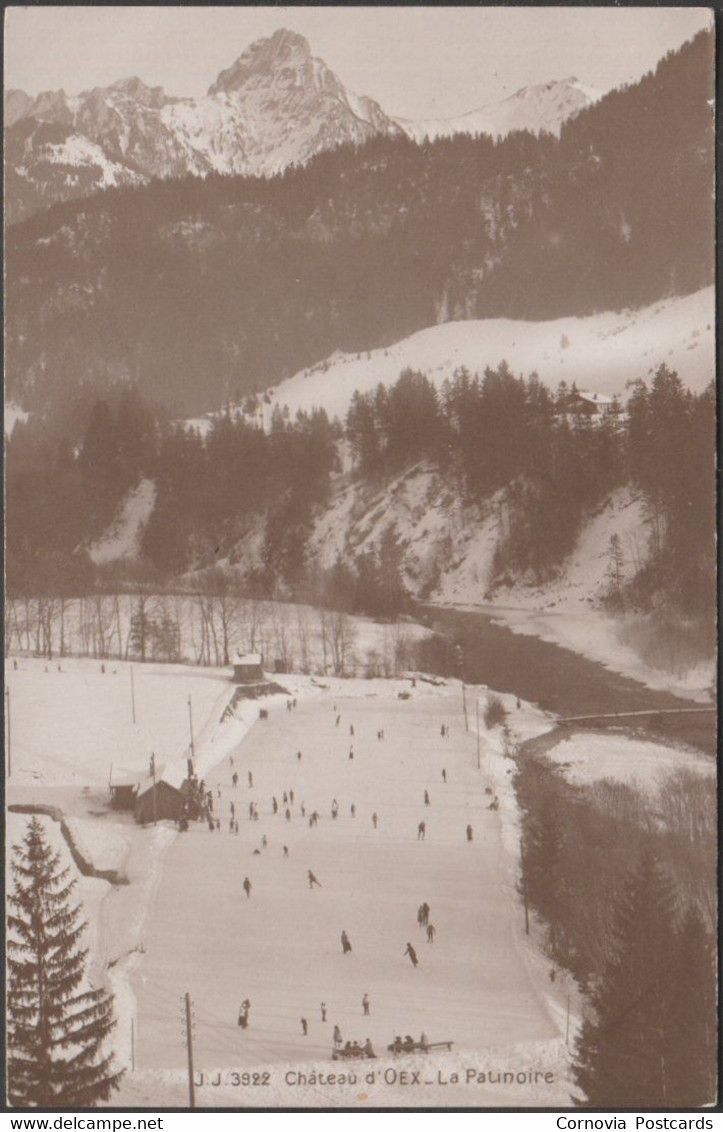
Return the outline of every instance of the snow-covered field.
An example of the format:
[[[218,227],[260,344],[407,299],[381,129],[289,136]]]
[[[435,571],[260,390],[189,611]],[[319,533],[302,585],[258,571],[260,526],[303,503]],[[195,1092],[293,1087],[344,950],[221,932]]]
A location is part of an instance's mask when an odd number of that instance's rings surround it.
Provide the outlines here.
[[[65,659],[59,664],[23,657],[7,664],[6,679],[10,702],[12,771],[6,782],[8,802],[60,805],[67,816],[85,820],[107,800],[110,770],[146,770],[152,751],[159,763],[185,759],[189,742],[188,699],[191,695],[197,743],[202,722],[219,719],[232,691],[228,670],[201,669],[182,665],[132,665],[118,661],[102,664],[98,661]],[[133,720],[132,691],[135,699],[136,724]]]
[[[653,796],[670,774],[685,770],[708,777],[714,777],[716,768],[714,761],[694,752],[658,743],[634,739],[614,734],[574,733],[546,752],[546,757],[562,767],[566,778],[576,784],[586,784],[604,779],[612,779],[638,788]]]
[[[344,417],[355,389],[365,393],[380,384],[392,385],[406,366],[422,372],[439,384],[462,365],[474,373],[505,359],[514,372],[528,375],[535,371],[546,385],[555,389],[560,381],[576,382],[578,388],[625,398],[627,382],[648,376],[661,362],[676,370],[687,387],[698,392],[714,379],[715,308],[713,287],[687,296],[660,301],[644,309],[538,322],[503,319],[474,320],[443,323],[419,332],[391,346],[358,354],[333,354],[329,359],[284,381],[272,391],[272,403],[287,405],[292,413],[322,405],[330,416]],[[274,405],[265,406],[269,417]]]

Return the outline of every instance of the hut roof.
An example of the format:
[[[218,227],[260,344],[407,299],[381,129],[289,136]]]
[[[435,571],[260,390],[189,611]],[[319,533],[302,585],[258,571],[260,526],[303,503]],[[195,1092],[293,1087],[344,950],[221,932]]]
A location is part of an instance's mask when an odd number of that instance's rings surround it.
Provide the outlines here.
[[[613,397],[600,393],[588,391],[580,390],[576,392],[581,400],[593,404],[608,405],[613,403],[614,399]]]
[[[185,760],[164,764],[156,764],[155,782],[156,786],[162,782],[177,790],[180,790],[187,776],[187,768]],[[147,773],[138,787],[138,798],[153,788],[155,778]]]
[[[237,651],[233,658],[233,662],[234,666],[240,665],[260,667],[262,662],[260,654],[254,653],[240,655]]]
[[[109,784],[111,788],[118,787],[125,787],[138,786],[146,775],[146,771],[130,770],[126,768],[118,767],[113,767],[111,771]]]

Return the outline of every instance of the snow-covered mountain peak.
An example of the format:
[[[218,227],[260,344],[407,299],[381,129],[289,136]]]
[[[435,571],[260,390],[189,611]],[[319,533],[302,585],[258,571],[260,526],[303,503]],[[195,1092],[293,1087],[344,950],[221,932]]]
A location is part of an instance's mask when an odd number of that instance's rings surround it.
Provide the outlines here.
[[[517,130],[525,130],[537,134],[544,132],[559,135],[563,123],[602,97],[603,92],[582,84],[575,75],[567,78],[524,87],[497,103],[487,104],[457,118],[416,121],[397,119],[398,123],[413,140],[421,141],[427,138],[447,137],[459,133],[488,134],[494,137],[503,136]]]
[[[249,81],[259,77],[270,77],[284,71],[286,80],[293,79],[297,82],[311,77],[314,69],[310,45],[303,36],[287,29],[278,29],[272,36],[259,39],[246,48],[231,66],[220,72],[216,80],[208,89],[209,96],[225,93],[235,93],[241,90]]]

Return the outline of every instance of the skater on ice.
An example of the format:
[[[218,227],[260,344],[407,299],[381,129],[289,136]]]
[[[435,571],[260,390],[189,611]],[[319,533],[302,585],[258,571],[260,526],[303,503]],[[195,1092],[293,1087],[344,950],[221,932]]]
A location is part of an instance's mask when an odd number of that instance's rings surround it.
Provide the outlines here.
[[[288,859],[289,853],[288,848],[285,844],[283,847],[283,856]]]
[[[325,1003],[321,1001],[320,1007],[321,1017],[321,1021],[326,1023],[327,1013],[327,1008]],[[337,1029],[335,1026],[335,1030]]]
[[[339,805],[336,799],[333,799],[331,806],[331,814],[333,819],[336,819],[338,815]]]
[[[232,776],[232,783],[234,788],[236,788],[238,784],[238,775],[235,771]]]
[[[372,822],[374,829],[376,829],[378,825],[378,816],[376,812],[374,812],[372,816]]]
[[[302,1029],[303,1036],[307,1036],[308,1032],[308,1022],[303,1016],[300,1020]]]
[[[272,799],[272,810],[274,814],[277,814],[279,809],[278,802],[275,796],[273,796]]]
[[[254,783],[253,782],[253,776],[251,771],[248,771],[248,783],[249,787],[253,787]]]
[[[426,824],[423,820],[418,825],[417,840],[424,840],[426,833]]]
[[[468,842],[473,841],[473,828],[469,823],[466,828],[466,838]]]
[[[416,952],[412,944],[408,941],[404,954],[409,956],[411,963],[415,969],[418,965],[418,960]]]
[[[333,1042],[335,1047],[340,1047],[343,1041],[342,1034],[338,1025],[335,1025],[333,1032]],[[326,1014],[326,1009],[322,1003],[323,1015],[323,1020],[325,1020]]]
[[[347,935],[346,931],[342,931],[341,936],[341,942],[343,950],[343,955],[352,952],[352,947],[349,939]]]
[[[427,931],[426,933],[427,937],[427,941],[429,944],[433,944],[436,933],[436,929],[431,923],[427,927]]]
[[[425,788],[424,795],[424,802],[425,806],[430,806],[431,803],[428,791]]]
[[[370,999],[368,993],[365,993],[362,998],[363,1015],[369,1016],[370,1012]]]
[[[442,780],[446,785],[447,779],[446,769],[443,768],[441,774],[442,772]]]
[[[251,898],[250,897],[252,886],[250,880],[247,876],[244,880],[243,885],[244,891],[246,892],[247,898]]]
[[[350,812],[353,819],[356,815],[356,807],[354,803],[352,803],[350,808]]]
[[[307,874],[309,883],[309,888],[312,889],[315,884],[319,887],[322,887],[312,870],[308,870]]]

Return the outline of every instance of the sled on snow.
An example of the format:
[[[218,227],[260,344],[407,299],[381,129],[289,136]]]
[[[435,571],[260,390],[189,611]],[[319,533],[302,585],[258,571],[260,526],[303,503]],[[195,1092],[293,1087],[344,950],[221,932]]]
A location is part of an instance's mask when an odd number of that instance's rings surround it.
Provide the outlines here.
[[[395,1055],[409,1054],[418,1052],[427,1053],[432,1050],[440,1048],[445,1049],[451,1052],[454,1041],[444,1041],[430,1042],[426,1040],[422,1041],[416,1041],[408,1039],[396,1038],[387,1048],[388,1051]]]
[[[352,1043],[351,1046],[339,1047],[334,1047],[332,1051],[332,1060],[376,1059],[376,1055],[372,1052],[367,1051],[358,1043]]]

